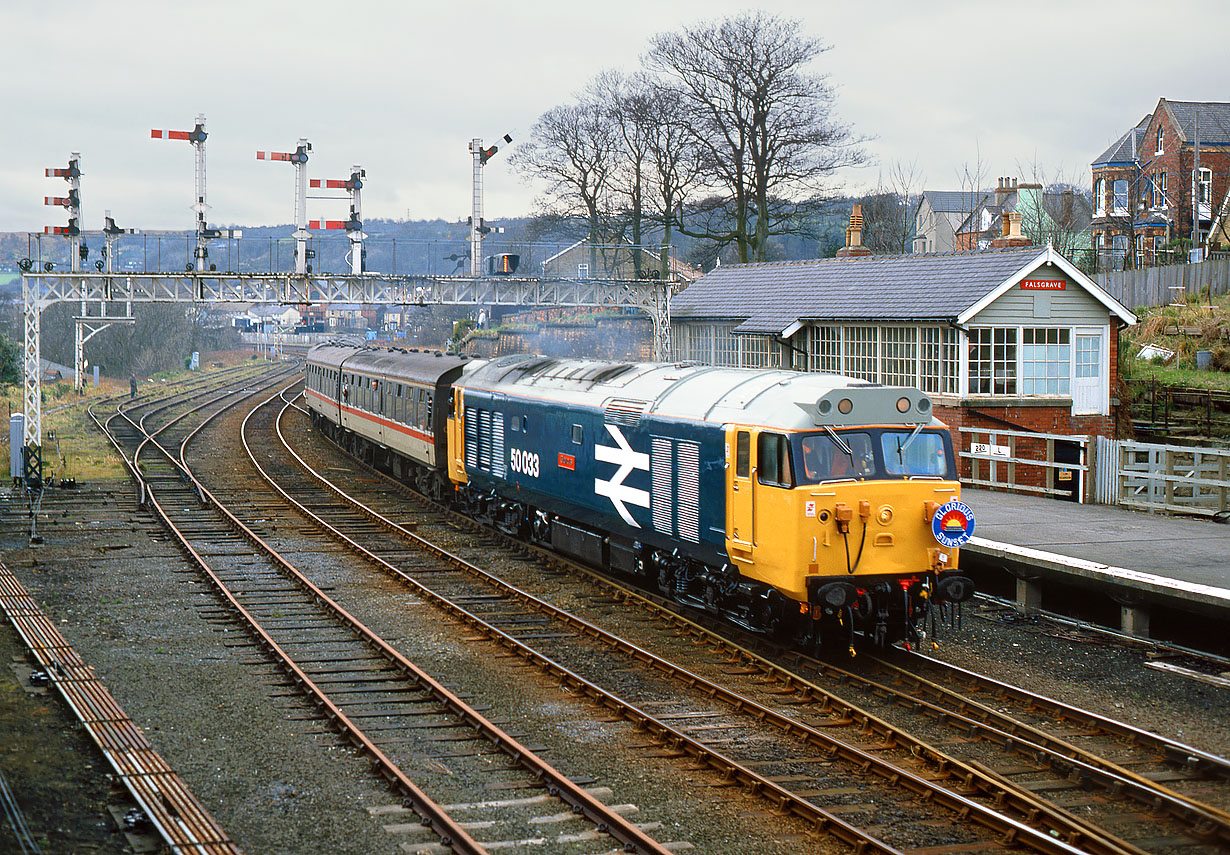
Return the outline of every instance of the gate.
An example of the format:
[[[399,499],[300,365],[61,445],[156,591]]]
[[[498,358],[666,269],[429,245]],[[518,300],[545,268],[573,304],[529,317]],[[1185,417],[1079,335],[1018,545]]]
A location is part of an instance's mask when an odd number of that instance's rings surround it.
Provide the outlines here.
[[[963,483],[1015,492],[1027,492],[1083,503],[1088,465],[1089,435],[1066,435],[999,429],[961,427],[958,432],[969,435],[969,451],[959,451],[959,457],[969,462],[969,476],[961,479]]]
[[[1099,438],[1097,449],[1097,501],[1106,504],[1118,504],[1139,509],[1211,516],[1230,510],[1230,450],[1187,447],[1137,442],[1128,440],[1114,441]]]

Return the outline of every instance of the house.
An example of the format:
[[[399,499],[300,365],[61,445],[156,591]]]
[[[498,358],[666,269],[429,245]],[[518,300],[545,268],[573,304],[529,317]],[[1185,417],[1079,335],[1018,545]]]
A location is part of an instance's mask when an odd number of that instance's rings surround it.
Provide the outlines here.
[[[1230,193],[1230,103],[1173,101],[1160,97],[1156,107],[1091,163],[1094,215],[1091,238],[1099,269],[1119,269],[1151,266],[1181,260],[1190,245],[1206,253],[1213,233],[1224,232],[1220,217]]]
[[[267,331],[292,329],[300,323],[301,317],[299,310],[292,306],[278,305],[260,305],[251,307],[245,312],[232,316],[232,326],[257,331]]]
[[[636,246],[626,239],[618,240],[608,244],[594,244],[584,238],[541,262],[541,276],[548,278],[581,279],[657,279],[661,277],[661,261],[659,248]],[[670,277],[676,281],[693,282],[701,276],[701,272],[675,257],[672,248],[668,248],[668,269]]]
[[[959,428],[992,428],[1063,434],[1115,435],[1118,331],[1136,322],[1134,315],[1054,248],[1029,245],[1014,231],[1020,215],[1007,213],[1008,233],[997,248],[979,251],[860,257],[720,266],[675,297],[672,303],[672,357],[720,365],[785,368],[840,374],[880,383],[918,387],[932,397],[936,415],[950,425],[959,448],[967,448],[971,438]]]
[[[1004,212],[1015,212],[1021,215],[1021,233],[1037,245],[1049,244],[1083,269],[1091,269],[1090,230],[1092,219],[1092,207],[1090,199],[1076,188],[1059,184],[1046,187],[1038,183],[1019,183],[1016,178],[1001,177],[993,194],[989,193],[958,229],[954,241],[957,250],[986,249],[1001,235]]]
[[[378,307],[368,306],[360,304],[332,303],[323,307],[324,319],[330,331],[352,330],[363,331],[370,329],[381,329],[382,319],[382,310]]]
[[[912,250],[915,254],[952,252],[960,248],[956,241],[956,236],[964,224],[970,220],[971,214],[983,208],[990,195],[988,191],[971,189],[959,191],[923,190],[916,213],[916,224]]]

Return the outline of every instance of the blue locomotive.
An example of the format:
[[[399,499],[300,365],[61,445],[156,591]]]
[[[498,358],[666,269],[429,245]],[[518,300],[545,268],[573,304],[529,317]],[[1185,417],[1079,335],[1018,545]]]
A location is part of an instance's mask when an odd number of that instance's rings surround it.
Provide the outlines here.
[[[319,427],[348,449],[433,497],[446,499],[502,530],[599,567],[634,576],[680,601],[720,614],[754,630],[788,636],[800,644],[849,643],[856,631],[880,644],[917,640],[919,625],[935,606],[963,602],[974,588],[958,569],[958,548],[973,529],[955,533],[950,524],[960,497],[950,434],[932,415],[930,399],[915,389],[885,386],[833,375],[660,363],[607,362],[518,355],[485,360],[406,350],[324,345],[308,354],[307,399]],[[933,522],[942,517],[947,528],[934,535]]]

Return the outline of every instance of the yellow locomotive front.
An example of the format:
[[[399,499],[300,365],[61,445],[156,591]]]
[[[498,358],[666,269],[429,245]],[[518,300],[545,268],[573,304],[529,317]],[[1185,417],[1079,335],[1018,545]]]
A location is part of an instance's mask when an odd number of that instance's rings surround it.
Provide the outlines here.
[[[879,644],[915,641],[931,609],[961,602],[973,595],[973,584],[957,571],[959,546],[972,534],[973,514],[961,502],[951,438],[946,428],[932,417],[929,398],[914,389],[868,386],[837,387],[803,408],[811,417],[808,429],[727,424],[727,554],[742,576],[766,584],[796,605],[781,614],[793,636],[819,643],[850,644],[856,632]]]

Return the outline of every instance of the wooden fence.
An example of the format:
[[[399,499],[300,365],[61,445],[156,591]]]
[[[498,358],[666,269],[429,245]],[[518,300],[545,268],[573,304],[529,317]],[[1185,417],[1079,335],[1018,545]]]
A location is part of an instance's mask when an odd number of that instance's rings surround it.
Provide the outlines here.
[[[1134,270],[1097,273],[1092,277],[1100,287],[1128,308],[1162,306],[1206,293],[1213,296],[1230,293],[1230,258],[1214,257],[1195,264],[1178,264]]]
[[[1099,436],[1096,451],[1096,499],[1099,503],[1120,505],[1145,510],[1212,516],[1230,511],[1230,451],[1224,449],[1196,448],[1144,443],[1126,440],[1116,441]]]

